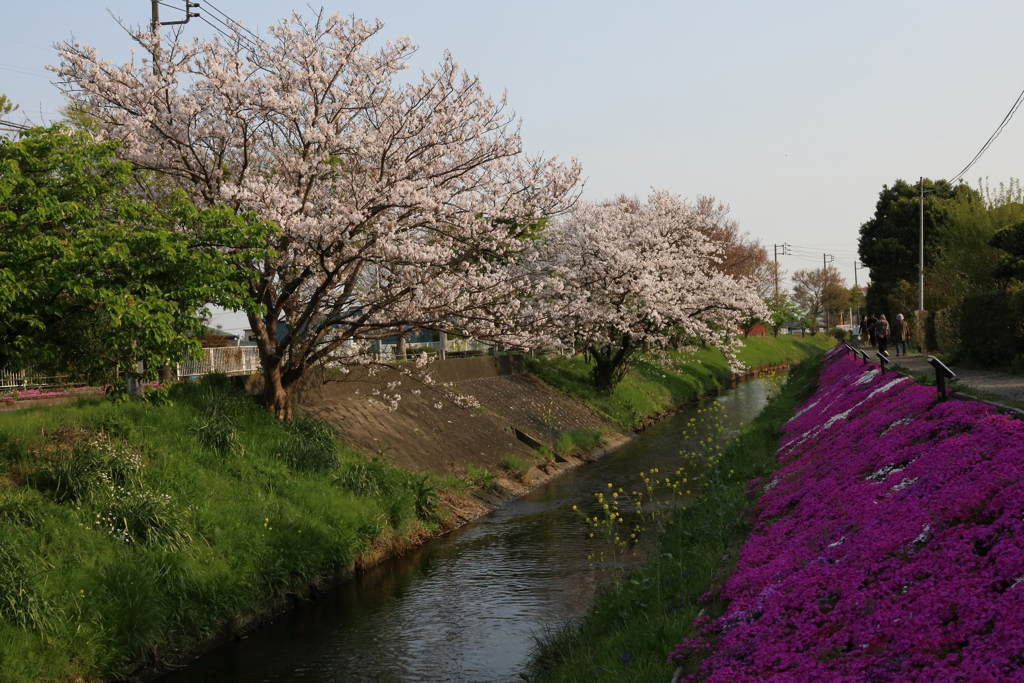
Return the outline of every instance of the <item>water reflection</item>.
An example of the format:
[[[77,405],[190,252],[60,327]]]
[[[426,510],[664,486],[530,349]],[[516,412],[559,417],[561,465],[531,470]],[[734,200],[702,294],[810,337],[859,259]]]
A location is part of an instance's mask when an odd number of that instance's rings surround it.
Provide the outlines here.
[[[285,615],[246,638],[219,648],[188,666],[161,679],[161,683],[293,681],[314,682],[382,682],[447,681],[473,683],[516,681],[537,632],[585,612],[602,575],[588,567],[587,555],[597,548],[571,505],[592,506],[594,492],[612,482],[624,487],[636,484],[638,473],[654,467],[669,470],[679,466],[683,427],[706,405],[697,405],[653,426],[637,439],[595,463],[578,468],[417,551],[385,563],[335,589],[313,603]],[[761,381],[743,383],[720,397],[727,435],[758,412],[767,398]]]

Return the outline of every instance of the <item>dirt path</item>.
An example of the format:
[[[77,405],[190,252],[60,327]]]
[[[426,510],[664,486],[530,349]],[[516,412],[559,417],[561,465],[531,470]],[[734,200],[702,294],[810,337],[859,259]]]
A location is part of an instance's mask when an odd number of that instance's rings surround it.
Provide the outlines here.
[[[965,393],[970,393],[969,389],[975,389],[1018,401],[1024,402],[1024,377],[1011,374],[993,371],[972,369],[954,365],[949,367],[956,375],[957,380],[967,386],[959,389]],[[934,369],[927,361],[927,356],[918,354],[896,357],[894,353],[890,350],[890,356],[894,365],[898,365],[913,371],[933,373]],[[874,349],[866,349],[870,357],[874,355]]]

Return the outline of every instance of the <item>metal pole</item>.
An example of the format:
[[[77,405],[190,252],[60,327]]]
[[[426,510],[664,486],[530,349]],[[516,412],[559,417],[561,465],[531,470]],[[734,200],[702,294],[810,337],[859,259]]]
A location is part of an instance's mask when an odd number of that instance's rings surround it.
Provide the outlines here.
[[[159,0],[151,0],[151,32],[156,33],[159,31],[160,22],[159,13]]]
[[[775,292],[775,300],[778,301],[778,256],[777,251],[778,245],[773,245],[774,249],[774,260],[775,266],[774,270]]]
[[[919,287],[918,308],[919,312],[924,310],[923,302],[924,300],[924,204],[923,177],[920,177],[919,184],[919,268]]]

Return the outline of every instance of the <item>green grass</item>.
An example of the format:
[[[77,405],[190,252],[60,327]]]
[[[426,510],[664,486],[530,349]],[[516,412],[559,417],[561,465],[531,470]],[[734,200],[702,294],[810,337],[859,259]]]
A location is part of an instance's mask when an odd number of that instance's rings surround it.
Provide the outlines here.
[[[475,465],[471,463],[467,463],[465,469],[467,477],[472,484],[484,490],[492,490],[497,486],[495,474],[491,472],[485,467]]]
[[[576,455],[581,453],[585,453],[599,446],[604,442],[600,431],[583,429],[564,431],[560,436],[559,441],[555,444],[554,451],[560,455],[565,456]]]
[[[370,459],[340,444],[325,425],[305,418],[283,426],[220,377],[197,384],[179,384],[170,391],[171,404],[158,406],[139,401],[117,404],[90,397],[59,406],[21,409],[0,419],[0,679],[6,683],[85,680],[122,675],[130,661],[173,659],[232,618],[320,578],[349,570],[362,555],[402,542],[408,535],[438,527],[438,488],[465,486],[397,469],[381,459]]]
[[[618,683],[669,681],[675,668],[665,660],[676,644],[693,635],[692,623],[701,611],[714,618],[725,608],[712,597],[703,598],[725,579],[735,562],[735,554],[749,531],[744,518],[752,501],[746,495],[748,480],[769,475],[777,469],[776,454],[781,428],[798,403],[813,392],[821,365],[812,358],[795,367],[786,386],[723,452],[722,458],[704,472],[700,493],[683,508],[667,514],[653,548],[646,555],[652,559],[613,582],[605,582],[588,614],[580,622],[553,629],[538,641],[526,679],[540,683],[580,683],[606,680]]]
[[[664,358],[656,361],[641,357],[609,396],[598,392],[591,383],[592,364],[585,362],[583,356],[543,358],[526,357],[529,371],[557,390],[583,403],[621,428],[627,430],[640,429],[658,416],[681,405],[718,392],[728,386],[732,374],[722,352],[706,346],[693,354],[666,353]],[[778,337],[750,337],[739,354],[739,360],[748,367],[760,367],[795,362],[833,347],[835,340],[822,334],[813,336],[785,335]]]
[[[512,454],[506,454],[499,459],[499,467],[518,480],[523,480],[532,465],[528,462],[516,455]]]

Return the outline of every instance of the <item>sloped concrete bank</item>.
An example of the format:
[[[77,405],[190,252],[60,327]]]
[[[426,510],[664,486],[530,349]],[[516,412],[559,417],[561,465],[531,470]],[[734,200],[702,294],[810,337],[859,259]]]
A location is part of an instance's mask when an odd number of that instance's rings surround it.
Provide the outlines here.
[[[496,474],[496,487],[488,491],[475,488],[466,496],[446,495],[441,502],[450,513],[450,530],[475,519],[563,473],[618,448],[636,436],[622,432],[584,406],[548,386],[527,372],[521,356],[452,359],[431,364],[433,387],[384,367],[372,375],[365,369],[343,375],[312,371],[295,391],[293,398],[302,411],[328,422],[354,448],[389,459],[396,465],[417,471],[464,475],[467,463],[485,467]],[[233,639],[241,637],[353,576],[350,570],[302,584],[260,609],[239,615],[179,661],[139,666],[130,677],[138,681],[154,680],[171,668],[180,666]],[[536,446],[554,447],[563,432],[578,429],[601,431],[605,443],[591,452],[556,457],[555,463],[533,467],[521,481],[504,475],[497,463],[506,453],[529,458]],[[354,566],[356,573],[431,540],[424,534],[370,549]],[[466,409],[442,398],[440,388],[479,400],[480,408]],[[248,392],[261,393],[261,377],[256,376],[238,379]],[[735,381],[787,366],[778,365],[732,376]],[[401,394],[396,410],[389,410],[384,395]]]
[[[463,476],[468,464],[486,468],[497,475],[496,487],[489,491],[474,489],[471,496],[445,499],[456,524],[464,523],[564,472],[628,442],[634,436],[622,433],[579,403],[554,390],[528,373],[521,355],[452,359],[430,363],[431,384],[388,368],[360,368],[345,374],[321,370],[310,372],[292,395],[301,410],[332,425],[345,441],[358,450],[390,459],[395,465],[416,471]],[[516,455],[530,462],[536,447],[543,446],[553,450],[564,431],[585,430],[601,431],[604,444],[591,452],[571,455],[556,455],[554,463],[532,467],[521,481],[505,476],[498,464],[503,455]],[[476,399],[480,408],[463,408],[444,397],[445,391]],[[243,381],[248,392],[260,392],[262,379],[251,376]],[[397,407],[391,410],[387,397],[397,396]]]
[[[342,375],[311,371],[292,396],[302,411],[330,423],[345,441],[361,451],[390,459],[395,465],[417,471],[464,475],[466,463],[486,467],[497,475],[492,490],[471,489],[469,495],[443,495],[441,503],[449,514],[449,526],[440,533],[445,533],[483,515],[506,502],[567,471],[610,452],[635,437],[617,431],[584,406],[559,393],[527,373],[521,356],[454,359],[431,364],[435,389],[385,367],[372,376],[365,370]],[[352,577],[352,571],[343,571],[311,583],[303,583],[259,609],[240,614],[182,658],[172,662],[138,662],[128,678],[141,682],[153,680],[236,638],[241,637]],[[563,431],[577,429],[602,430],[604,444],[584,454],[556,456],[553,463],[532,467],[522,481],[505,476],[497,462],[508,453],[529,459],[536,445],[554,447]],[[430,535],[420,535],[372,548],[355,563],[355,573],[430,541]],[[480,409],[459,407],[441,397],[441,388],[477,398]],[[262,377],[251,376],[237,379],[244,390],[257,394],[262,392]],[[381,394],[402,394],[397,410],[388,410]]]

